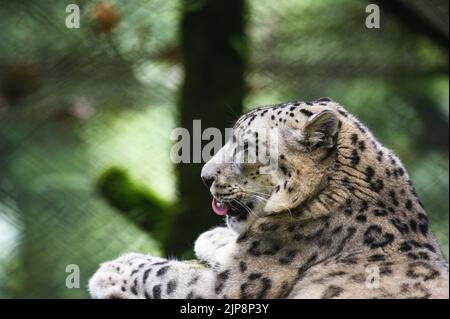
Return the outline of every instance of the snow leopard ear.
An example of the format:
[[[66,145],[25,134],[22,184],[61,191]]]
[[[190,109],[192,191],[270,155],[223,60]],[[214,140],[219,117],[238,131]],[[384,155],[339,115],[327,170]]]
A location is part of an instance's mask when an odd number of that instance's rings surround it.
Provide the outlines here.
[[[308,121],[305,126],[303,130],[303,136],[306,143],[312,147],[331,147],[335,145],[334,137],[338,131],[339,125],[339,121],[337,116],[335,112],[330,110],[324,110],[312,116]]]
[[[311,116],[306,123],[303,129],[291,131],[287,139],[289,144],[300,150],[307,151],[311,151],[320,148],[330,148],[335,145],[336,135],[339,129],[339,120],[337,114],[331,110],[325,110]]]

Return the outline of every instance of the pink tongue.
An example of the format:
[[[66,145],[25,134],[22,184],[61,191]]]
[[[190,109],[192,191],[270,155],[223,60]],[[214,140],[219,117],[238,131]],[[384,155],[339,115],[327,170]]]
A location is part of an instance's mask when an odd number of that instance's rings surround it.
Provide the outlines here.
[[[227,207],[219,207],[217,206],[217,202],[215,198],[213,198],[212,203],[212,208],[214,212],[215,213],[220,216],[225,216],[229,210],[229,208]]]

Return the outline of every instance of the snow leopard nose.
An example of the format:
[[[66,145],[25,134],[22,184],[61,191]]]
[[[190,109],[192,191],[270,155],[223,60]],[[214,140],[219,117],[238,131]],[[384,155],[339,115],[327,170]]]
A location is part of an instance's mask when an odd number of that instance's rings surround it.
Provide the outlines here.
[[[211,188],[212,185],[216,179],[216,177],[214,176],[210,176],[206,175],[208,176],[201,176],[202,179],[204,184],[206,185],[208,189]]]
[[[200,176],[203,181],[203,182],[209,189],[217,178],[217,174],[216,170],[217,166],[211,162],[207,162],[202,168]]]

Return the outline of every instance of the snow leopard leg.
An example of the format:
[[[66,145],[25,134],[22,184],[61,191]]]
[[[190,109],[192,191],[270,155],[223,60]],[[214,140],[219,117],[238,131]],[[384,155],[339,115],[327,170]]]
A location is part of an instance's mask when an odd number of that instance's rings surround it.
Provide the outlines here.
[[[171,298],[216,298],[217,273],[210,268],[202,267],[184,262],[145,255],[132,253],[124,255],[112,261],[102,264],[101,266],[89,281],[89,290],[93,298],[100,299],[148,299]]]
[[[221,268],[230,262],[230,258],[236,249],[236,240],[238,236],[235,232],[225,227],[216,227],[200,235],[196,241],[194,247],[194,251],[196,256],[199,260],[207,262],[212,267],[216,269]]]

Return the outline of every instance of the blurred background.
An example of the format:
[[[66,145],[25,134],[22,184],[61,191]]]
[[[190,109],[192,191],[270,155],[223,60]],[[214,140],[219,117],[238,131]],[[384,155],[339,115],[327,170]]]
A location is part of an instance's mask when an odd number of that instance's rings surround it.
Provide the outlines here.
[[[174,142],[168,137],[175,126],[191,129],[193,119],[202,119],[202,127],[228,128],[242,112],[258,106],[295,100],[311,100],[327,96],[341,103],[364,122],[382,142],[395,151],[405,164],[432,220],[432,228],[448,258],[449,177],[448,136],[449,122],[448,1],[286,0],[139,0],[134,1],[54,0],[0,0],[0,298],[86,298],[86,282],[100,263],[129,250],[180,258],[192,258],[192,242],[199,233],[222,222],[210,210],[211,197],[199,178],[201,164],[173,164],[168,156]],[[380,6],[381,28],[369,29],[365,26],[366,6],[373,2]],[[65,284],[67,264],[80,265],[81,288],[68,289]],[[66,28],[66,6],[72,3],[79,5],[81,16],[79,29]]]

